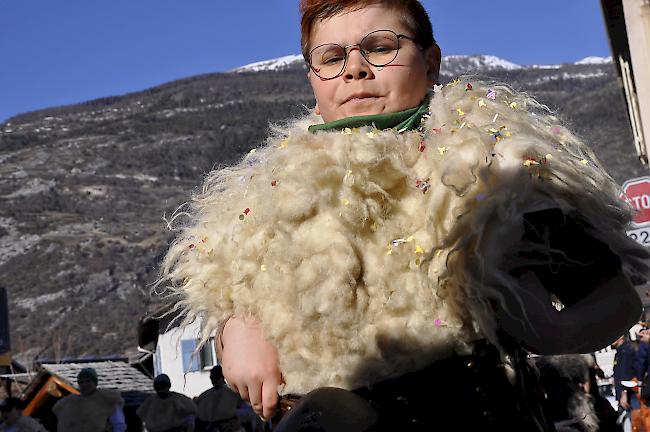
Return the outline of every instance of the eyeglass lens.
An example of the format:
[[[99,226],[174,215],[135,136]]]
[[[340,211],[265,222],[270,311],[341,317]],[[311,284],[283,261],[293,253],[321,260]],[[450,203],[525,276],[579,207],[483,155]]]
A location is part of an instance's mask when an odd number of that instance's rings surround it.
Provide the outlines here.
[[[360,51],[364,58],[372,65],[378,67],[385,66],[394,60],[397,56],[399,45],[399,40],[397,35],[391,31],[385,30],[380,30],[371,33],[364,37],[359,46]],[[343,70],[345,66],[347,56],[349,51],[341,45],[331,43],[318,46],[311,51],[310,58],[311,67],[318,76],[324,79],[329,79],[338,76]]]

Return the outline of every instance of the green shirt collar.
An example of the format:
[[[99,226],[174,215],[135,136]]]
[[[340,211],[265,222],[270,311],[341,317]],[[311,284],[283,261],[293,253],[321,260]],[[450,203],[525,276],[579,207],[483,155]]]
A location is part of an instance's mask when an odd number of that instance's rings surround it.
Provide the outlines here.
[[[308,131],[314,133],[320,131],[331,131],[342,130],[346,128],[357,128],[365,126],[374,126],[377,130],[393,129],[399,132],[417,129],[421,124],[423,115],[429,112],[430,98],[427,97],[420,106],[409,109],[401,112],[349,117],[326,123],[313,125],[309,126]]]

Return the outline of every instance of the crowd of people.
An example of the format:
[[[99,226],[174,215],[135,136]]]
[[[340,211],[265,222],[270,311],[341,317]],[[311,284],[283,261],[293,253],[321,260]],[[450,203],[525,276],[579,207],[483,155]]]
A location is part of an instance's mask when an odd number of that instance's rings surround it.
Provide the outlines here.
[[[210,376],[212,387],[194,399],[170,390],[172,384],[170,378],[165,374],[158,374],[153,381],[153,393],[139,406],[136,412],[142,424],[142,430],[149,432],[264,432],[265,425],[239,397],[226,386],[220,366],[216,366],[211,369]],[[80,394],[70,394],[58,400],[52,409],[57,419],[56,431],[61,432],[125,432],[127,428],[123,409],[124,401],[118,391],[98,387],[99,377],[93,368],[84,368],[77,374],[77,386]],[[23,403],[19,398],[8,397],[0,405],[2,420],[0,424],[0,432],[48,432],[39,421],[22,413]]]
[[[607,401],[598,385],[598,378],[605,378],[604,373],[596,362],[593,354],[574,355],[540,356],[531,360],[539,375],[539,382],[546,396],[546,412],[558,432],[650,432],[650,412],[647,407],[650,395],[641,390],[643,380],[647,379],[650,366],[650,329],[622,336],[611,345],[616,351],[613,373],[614,389],[619,412]],[[272,430],[272,424],[261,420],[241,398],[226,385],[220,365],[210,370],[211,387],[194,399],[170,390],[172,385],[170,378],[163,373],[153,379],[154,394],[145,399],[136,412],[142,423],[142,429],[151,432],[262,432]],[[92,368],[83,368],[77,375],[78,394],[71,394],[60,399],[53,407],[57,420],[57,432],[102,432],[106,430],[125,432],[126,426],[122,398],[116,390],[100,388],[98,375]],[[22,414],[23,401],[14,397],[9,397],[0,403],[0,432],[48,432],[38,420]]]
[[[0,405],[0,412],[2,415],[2,421],[0,424],[0,431],[5,432],[47,432],[40,422],[28,416],[24,416],[22,412],[22,402],[20,399],[13,397],[5,398]]]
[[[540,383],[546,394],[548,414],[552,419],[558,432],[650,432],[650,383],[646,382],[650,379],[650,331],[643,322],[634,326],[610,345],[615,352],[612,377],[606,377],[603,371],[596,362],[594,354],[547,356],[536,357],[533,361],[539,373]],[[598,385],[598,381],[604,379],[607,384],[611,380],[611,402],[604,396],[610,396],[610,384]]]
[[[650,331],[645,325],[635,327],[629,332],[618,338],[612,345],[616,350],[614,369],[615,394],[619,407],[628,414],[626,421],[630,430],[637,432],[650,432],[650,410],[648,406],[650,402],[650,357]]]

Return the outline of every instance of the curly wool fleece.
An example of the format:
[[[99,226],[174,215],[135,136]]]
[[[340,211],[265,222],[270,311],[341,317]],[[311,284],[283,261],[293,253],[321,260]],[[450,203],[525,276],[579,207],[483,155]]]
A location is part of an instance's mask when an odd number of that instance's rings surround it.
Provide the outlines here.
[[[280,392],[302,394],[323,385],[352,389],[417,370],[454,352],[466,352],[469,342],[484,336],[497,343],[493,304],[506,295],[517,295],[517,285],[499,274],[498,267],[479,265],[488,257],[506,253],[507,239],[518,240],[523,232],[522,215],[527,212],[549,208],[578,211],[615,253],[631,247],[622,231],[629,218],[629,208],[618,199],[617,185],[600,169],[590,150],[531,98],[503,87],[457,81],[436,91],[421,130],[402,132],[365,128],[335,132],[307,133],[307,125],[320,119],[313,115],[283,129],[277,128],[265,146],[250,152],[240,164],[209,173],[201,192],[193,197],[188,222],[181,230],[164,260],[161,279],[180,295],[189,320],[201,318],[206,338],[221,320],[233,314],[258,318],[267,337],[275,344],[286,385]],[[504,286],[493,286],[486,280],[499,280]]]

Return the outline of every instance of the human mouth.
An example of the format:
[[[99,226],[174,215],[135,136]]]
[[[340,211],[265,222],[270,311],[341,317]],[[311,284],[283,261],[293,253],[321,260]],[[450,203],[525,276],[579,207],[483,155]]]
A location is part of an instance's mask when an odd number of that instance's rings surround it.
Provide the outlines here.
[[[365,102],[374,100],[379,97],[378,96],[368,93],[361,92],[359,93],[355,93],[349,96],[344,102],[344,104],[347,103],[354,103]]]

